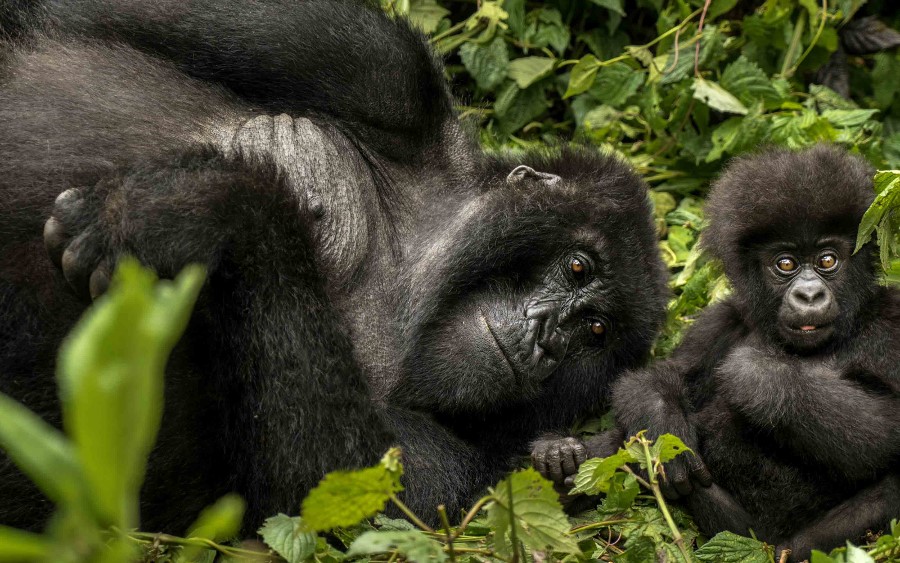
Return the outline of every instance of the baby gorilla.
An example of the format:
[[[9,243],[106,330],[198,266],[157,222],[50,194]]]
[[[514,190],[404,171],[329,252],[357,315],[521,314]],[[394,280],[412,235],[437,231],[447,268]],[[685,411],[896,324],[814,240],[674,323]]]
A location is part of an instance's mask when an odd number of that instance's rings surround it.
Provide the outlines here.
[[[704,311],[671,359],[627,375],[613,389],[619,429],[582,444],[570,438],[537,442],[533,458],[539,469],[562,485],[585,457],[610,455],[616,440],[647,428],[652,438],[667,432],[680,436],[699,456],[682,455],[666,466],[666,493],[673,498],[683,497],[701,529],[709,535],[725,530],[746,534],[751,530],[762,540],[791,549],[795,560],[807,558],[812,548],[828,549],[882,527],[900,514],[900,324],[900,292],[877,285],[873,244],[853,255],[857,226],[873,198],[871,168],[861,159],[829,145],[798,152],[776,149],[735,161],[714,186],[708,202],[710,225],[703,238],[705,247],[722,260],[734,290],[730,297]]]

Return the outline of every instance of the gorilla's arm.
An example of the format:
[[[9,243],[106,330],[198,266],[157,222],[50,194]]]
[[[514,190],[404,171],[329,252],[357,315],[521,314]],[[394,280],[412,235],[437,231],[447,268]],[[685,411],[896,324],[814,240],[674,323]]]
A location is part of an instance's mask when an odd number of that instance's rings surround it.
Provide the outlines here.
[[[327,115],[337,120],[352,137],[387,157],[407,158],[435,139],[442,124],[452,115],[452,104],[439,64],[418,33],[404,21],[392,21],[381,11],[356,2],[275,0],[260,2],[221,2],[217,0],[167,0],[148,2],[137,0],[87,0],[75,2],[48,0],[45,5],[50,25],[67,32],[123,42],[174,61],[190,75],[223,84],[242,97],[272,112]]]
[[[395,441],[372,404],[366,381],[352,358],[351,344],[326,294],[324,284],[316,268],[308,226],[294,193],[269,166],[253,166],[224,158],[211,150],[181,155],[168,161],[136,166],[107,179],[98,186],[66,195],[57,204],[47,238],[52,249],[63,248],[61,263],[70,283],[84,283],[100,265],[128,252],[166,276],[190,262],[200,262],[209,269],[209,279],[193,321],[206,336],[200,374],[212,392],[208,400],[221,402],[214,436],[232,481],[227,485],[248,500],[247,526],[254,526],[278,511],[296,510],[302,495],[329,470],[372,465]]]
[[[863,377],[854,371],[860,366],[838,355],[834,361],[789,356],[759,344],[739,346],[729,355],[717,371],[716,378],[727,402],[758,426],[773,429],[777,438],[787,443],[793,449],[845,474],[851,479],[866,478],[883,470],[900,452],[900,393],[891,390],[889,383],[899,381],[896,354],[889,354],[886,361],[868,362],[869,369],[880,369],[881,373],[868,373]],[[875,388],[865,380],[884,382]]]
[[[797,533],[783,546],[792,549],[791,560],[798,561],[808,559],[812,549],[820,549],[826,552],[831,548],[841,546],[848,540],[860,540],[868,530],[876,531],[885,529],[889,522],[900,514],[900,475],[891,474],[830,510],[816,521]]]

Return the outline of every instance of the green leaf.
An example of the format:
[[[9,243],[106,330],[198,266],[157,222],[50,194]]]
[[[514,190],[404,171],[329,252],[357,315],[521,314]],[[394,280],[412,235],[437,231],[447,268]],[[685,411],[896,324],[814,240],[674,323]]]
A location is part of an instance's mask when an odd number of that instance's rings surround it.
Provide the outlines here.
[[[476,81],[480,89],[491,90],[503,81],[508,71],[509,59],[505,42],[501,37],[497,37],[483,46],[474,42],[466,42],[460,49],[460,57],[465,67]]]
[[[437,29],[442,19],[450,14],[450,11],[440,5],[434,0],[412,0],[408,16],[410,22],[427,34],[434,33]]]
[[[243,500],[235,494],[230,494],[224,496],[212,505],[204,509],[188,531],[188,538],[203,538],[218,542],[235,537],[239,532],[245,508]],[[210,550],[196,546],[185,546],[176,560],[185,562],[196,561],[205,551],[210,555],[214,554]]]
[[[692,451],[683,442],[682,440],[674,435],[666,433],[659,436],[650,448],[651,456],[653,459],[657,459],[662,463],[666,463],[670,461],[680,454]]]
[[[556,61],[557,60],[546,57],[539,57],[532,56],[528,57],[524,57],[511,61],[508,66],[508,77],[515,81],[520,89],[525,89],[551,72]]]
[[[732,94],[726,90],[718,83],[700,78],[695,78],[692,87],[694,94],[694,98],[703,102],[712,108],[722,112],[734,113],[742,115],[747,114],[749,110]]]
[[[836,110],[827,110],[822,112],[822,117],[827,120],[836,127],[849,128],[857,127],[861,126],[874,117],[880,110],[875,109]]]
[[[551,482],[543,478],[536,470],[530,468],[512,473],[497,485],[493,492],[493,499],[487,506],[487,514],[488,520],[494,528],[496,550],[503,556],[510,556],[517,547],[512,544],[512,537],[534,550],[568,553],[581,553],[574,539],[566,535],[570,526],[567,518],[563,511]]]
[[[395,448],[386,453],[380,464],[373,467],[352,471],[337,471],[328,474],[309,494],[302,502],[301,515],[306,525],[313,531],[327,531],[337,527],[347,527],[352,526],[382,511],[391,496],[403,490],[400,480],[402,469],[399,464],[400,451]]]
[[[726,531],[716,535],[695,552],[697,559],[702,562],[719,563],[769,563],[770,557],[765,544],[757,540],[745,537]]]
[[[620,472],[615,473],[609,483],[606,497],[603,502],[603,511],[611,513],[616,513],[628,510],[632,505],[640,491],[640,487],[635,476],[629,473]]]
[[[580,493],[594,495],[608,491],[610,485],[609,481],[618,469],[627,464],[635,462],[636,458],[624,449],[619,449],[617,453],[605,458],[593,458],[588,460],[580,466],[575,478],[575,487],[571,490],[572,494]]]
[[[644,82],[645,73],[633,69],[625,63],[617,63],[605,67],[600,70],[596,81],[591,90],[592,96],[610,106],[618,108],[624,104],[630,96],[636,92]]]
[[[315,553],[317,544],[317,536],[304,528],[303,520],[299,517],[292,517],[282,514],[267,519],[258,531],[265,543],[289,563],[301,563],[307,559]]]
[[[382,553],[397,552],[405,559],[414,563],[421,563],[442,562],[448,559],[441,544],[417,530],[412,531],[370,531],[363,534],[353,542],[347,553],[349,557]]]
[[[594,55],[588,54],[581,58],[577,64],[573,67],[564,97],[564,99],[584,92],[590,88],[593,84],[599,68],[597,59]]]
[[[860,224],[854,253],[859,251],[863,246],[871,240],[871,236],[888,211],[900,207],[900,171],[880,171],[875,174],[875,188],[878,192],[873,202],[864,215]]]
[[[58,503],[71,504],[78,502],[86,496],[83,478],[76,455],[71,443],[57,430],[45,422],[38,416],[19,403],[5,395],[0,394],[0,446],[20,469],[52,500]]]
[[[94,507],[102,522],[125,529],[136,527],[138,523],[138,493],[143,480],[147,457],[154,443],[162,414],[164,369],[170,352],[186,327],[192,308],[205,278],[202,268],[189,266],[173,281],[156,281],[154,275],[132,260],[124,260],[118,268],[111,291],[97,300],[91,310],[75,327],[61,348],[58,375],[65,427],[75,443],[78,459],[83,469]]]
[[[767,108],[778,108],[783,98],[766,75],[756,64],[742,56],[726,67],[721,77],[721,85],[726,91],[736,93],[736,97],[745,105],[750,106],[756,101],[762,101]]]
[[[48,538],[32,533],[0,525],[0,563],[25,563],[33,561],[49,561],[53,543]]]
[[[590,0],[595,4],[599,6],[603,7],[617,14],[622,17],[626,16],[623,6],[623,0]]]
[[[544,113],[549,105],[543,88],[539,85],[535,85],[525,90],[520,90],[514,82],[510,82],[498,95],[495,105],[495,114],[499,122],[499,129],[502,134],[507,135],[516,131]]]

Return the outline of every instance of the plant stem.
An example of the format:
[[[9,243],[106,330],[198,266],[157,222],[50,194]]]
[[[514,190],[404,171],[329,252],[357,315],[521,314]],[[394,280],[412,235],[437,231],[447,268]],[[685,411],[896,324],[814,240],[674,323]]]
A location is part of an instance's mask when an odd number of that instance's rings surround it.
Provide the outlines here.
[[[827,0],[822,0],[822,17],[816,32],[810,43],[806,49],[792,66],[790,72],[791,76],[797,69],[802,62],[809,54],[815,46],[823,31],[827,20],[827,10],[828,4]]]
[[[629,519],[617,519],[611,520],[595,522],[573,528],[566,532],[567,535],[570,535],[597,528],[603,528],[618,524],[635,522],[635,520]]]
[[[655,470],[653,466],[653,459],[649,449],[649,442],[645,439],[641,437],[641,443],[643,448],[646,461],[651,488],[664,518],[672,533],[675,542],[684,559],[685,563],[691,563],[692,560],[685,546],[684,540],[669,511],[666,503],[660,489]]]
[[[447,547],[449,558],[451,562],[455,563],[456,559],[454,550],[453,541],[449,520],[446,511],[445,506],[442,504],[437,507],[438,513],[444,529],[446,537]]]
[[[511,563],[518,563],[519,559],[519,546],[517,537],[515,517],[514,514],[514,508],[512,483],[512,479],[508,479],[507,482],[508,493],[510,501],[509,505],[510,521],[511,531],[510,529],[511,542],[513,549],[513,553]]]
[[[476,502],[463,519],[459,526],[456,529],[452,537],[453,541],[459,538],[469,524],[483,507],[486,503],[492,500],[492,496],[488,495],[483,497]]]
[[[391,493],[390,499],[410,520],[414,524],[424,531],[431,533],[435,533],[435,530],[420,520],[403,502],[399,500],[395,494]]]
[[[794,73],[792,72],[791,67],[796,56],[805,27],[806,18],[800,17],[794,28],[794,30],[790,44],[785,56],[780,74],[781,77],[787,78],[790,76],[788,72]]]

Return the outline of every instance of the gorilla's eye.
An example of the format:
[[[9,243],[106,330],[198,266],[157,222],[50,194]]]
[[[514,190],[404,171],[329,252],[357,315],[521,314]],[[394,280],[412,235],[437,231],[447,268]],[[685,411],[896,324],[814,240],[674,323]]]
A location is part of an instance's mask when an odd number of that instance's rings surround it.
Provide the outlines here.
[[[781,272],[785,273],[789,273],[793,272],[797,269],[798,265],[796,261],[792,258],[788,257],[780,257],[776,262],[776,268]]]
[[[586,267],[584,263],[581,259],[577,258],[572,258],[570,262],[570,268],[573,273],[577,276],[581,276],[585,273]]]
[[[825,253],[819,257],[817,265],[819,269],[827,271],[832,270],[837,266],[838,262],[837,256],[832,253]]]
[[[597,320],[591,320],[590,323],[590,329],[592,334],[596,336],[602,336],[606,332],[606,328],[605,324],[601,321]]]

